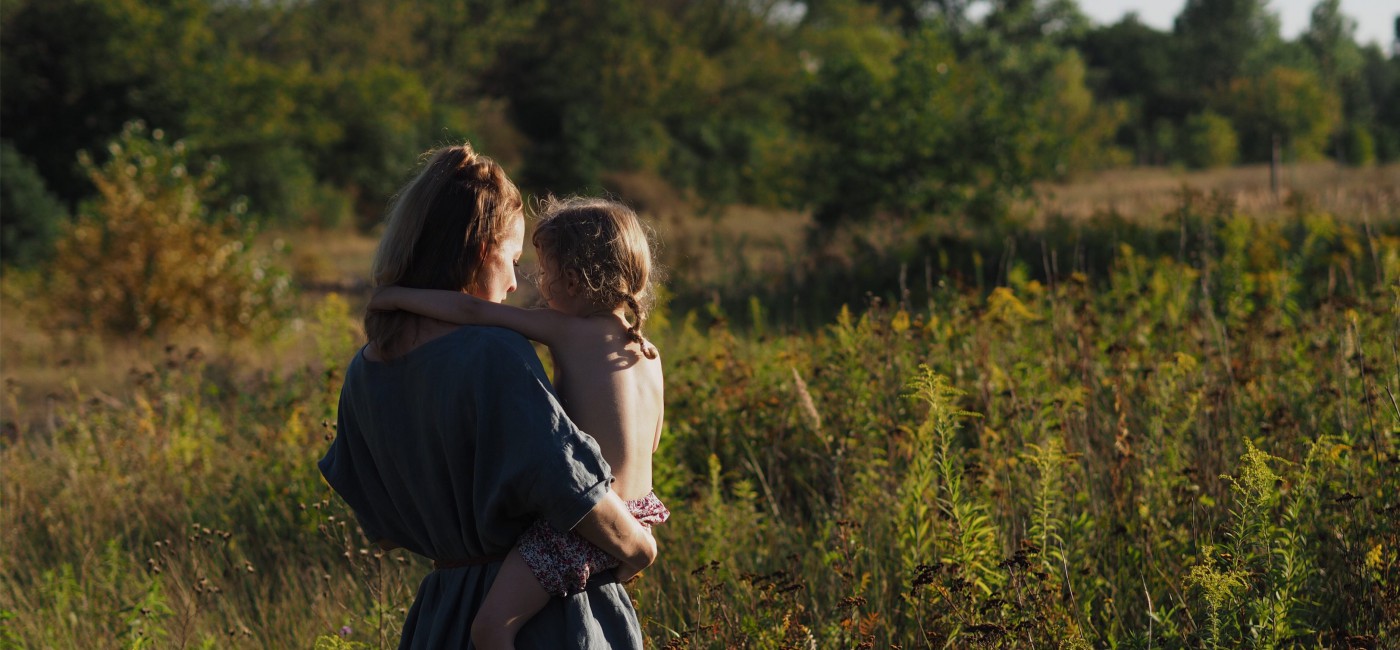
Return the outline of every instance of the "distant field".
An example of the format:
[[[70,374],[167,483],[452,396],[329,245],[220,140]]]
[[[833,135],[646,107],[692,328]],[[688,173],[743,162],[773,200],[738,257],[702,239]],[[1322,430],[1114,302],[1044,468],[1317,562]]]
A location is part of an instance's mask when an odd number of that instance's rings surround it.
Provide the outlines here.
[[[1305,198],[1318,209],[1356,220],[1400,220],[1400,164],[1363,168],[1344,167],[1331,162],[1284,165],[1279,178],[1280,192],[1277,199],[1271,190],[1269,166],[1257,165],[1199,171],[1176,170],[1160,168],[1136,168],[1105,171],[1065,184],[1046,184],[1039,187],[1042,212],[1086,217],[1104,211],[1115,211],[1126,216],[1154,217],[1170,211],[1177,205],[1177,198],[1184,187],[1207,193],[1218,192],[1233,200],[1241,212],[1253,215],[1268,215],[1288,212],[1287,203],[1291,197]]]

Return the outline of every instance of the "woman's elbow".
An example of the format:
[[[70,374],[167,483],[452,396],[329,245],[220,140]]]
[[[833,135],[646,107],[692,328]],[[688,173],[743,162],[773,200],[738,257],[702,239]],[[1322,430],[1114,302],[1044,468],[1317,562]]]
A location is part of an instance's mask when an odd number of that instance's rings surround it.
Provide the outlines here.
[[[655,539],[648,529],[644,528],[639,543],[639,547],[634,564],[636,570],[642,570],[652,565],[658,557],[658,547]]]

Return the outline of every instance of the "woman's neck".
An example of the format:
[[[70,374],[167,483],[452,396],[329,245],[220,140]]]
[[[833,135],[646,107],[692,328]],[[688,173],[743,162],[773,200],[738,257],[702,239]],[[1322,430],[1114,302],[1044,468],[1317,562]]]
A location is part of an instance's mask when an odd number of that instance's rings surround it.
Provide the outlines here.
[[[384,361],[396,359],[431,341],[462,327],[462,325],[407,312],[403,312],[409,316],[399,336],[391,342],[387,349],[372,341],[366,348],[365,353],[366,358],[372,361]]]

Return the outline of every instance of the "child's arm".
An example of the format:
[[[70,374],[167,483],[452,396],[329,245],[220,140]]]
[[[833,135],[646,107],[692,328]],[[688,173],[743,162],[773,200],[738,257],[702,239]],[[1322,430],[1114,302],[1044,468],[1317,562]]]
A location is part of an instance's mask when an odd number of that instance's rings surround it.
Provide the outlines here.
[[[524,309],[484,300],[468,294],[444,290],[420,289],[392,286],[377,289],[369,304],[369,310],[382,311],[401,310],[453,323],[504,327],[515,331],[531,339],[551,346],[564,338],[563,333],[570,317],[551,309]]]

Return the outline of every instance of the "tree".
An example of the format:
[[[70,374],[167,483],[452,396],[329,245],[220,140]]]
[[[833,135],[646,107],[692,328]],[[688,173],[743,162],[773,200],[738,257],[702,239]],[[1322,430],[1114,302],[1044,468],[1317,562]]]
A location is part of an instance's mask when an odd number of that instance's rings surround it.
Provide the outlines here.
[[[681,26],[669,21],[658,6],[636,0],[615,3],[591,2],[552,4],[539,15],[536,22],[505,49],[488,79],[489,86],[508,100],[511,121],[530,141],[521,180],[537,190],[567,193],[597,188],[601,173],[607,169],[639,167],[637,156],[666,156],[661,127],[653,119],[666,87],[678,81],[672,64],[676,43],[683,41]]]
[[[1312,72],[1284,67],[1276,67],[1259,76],[1236,79],[1221,96],[1220,103],[1233,122],[1240,135],[1241,149],[1247,160],[1261,161],[1269,159],[1273,137],[1282,137],[1296,157],[1303,160],[1320,158],[1325,148],[1329,137],[1340,120],[1340,106],[1336,95],[1329,92]]]
[[[1278,18],[1267,9],[1267,0],[1187,0],[1174,25],[1176,44],[1177,77],[1184,93],[1196,95],[1202,105],[1209,93],[1216,92],[1236,79],[1262,72],[1266,68],[1270,52],[1281,42]]]
[[[662,3],[628,0],[621,2],[552,3],[541,12],[535,23],[505,47],[485,86],[507,99],[512,124],[529,139],[521,181],[535,190],[562,193],[597,190],[604,171],[653,171],[716,202],[735,200],[781,201],[787,190],[773,188],[789,184],[793,146],[787,117],[788,99],[797,89],[799,57],[789,48],[791,28],[772,18],[773,4],[729,0],[700,3]]]
[[[61,202],[49,193],[42,178],[32,164],[7,141],[0,141],[0,216],[0,262],[6,266],[27,267],[47,259],[60,229],[67,220],[67,214]]]
[[[198,78],[197,70],[211,57],[214,37],[206,25],[207,3],[202,0],[153,0],[145,3],[116,0],[18,0],[6,3],[0,27],[0,56],[3,60],[5,89],[0,96],[0,122],[6,125],[6,138],[31,161],[57,197],[71,204],[89,193],[90,184],[73,164],[78,151],[99,145],[121,130],[123,123],[138,118],[169,128],[177,128]]]
[[[1145,164],[1162,163],[1176,147],[1160,148],[1154,140],[1154,124],[1178,122],[1191,110],[1188,98],[1182,95],[1173,80],[1175,70],[1172,33],[1157,30],[1140,22],[1135,14],[1129,14],[1116,23],[1087,31],[1076,45],[1089,69],[1086,79],[1100,100],[1122,102],[1128,109],[1125,125],[1116,141],[1121,146],[1130,147],[1135,151],[1138,162]]]
[[[796,161],[800,148],[790,114],[790,98],[799,91],[801,82],[796,27],[777,20],[773,13],[776,3],[726,2],[680,3],[668,12],[669,20],[684,26],[669,63],[677,72],[659,97],[657,118],[668,143],[665,158],[656,161],[657,168],[668,180],[696,191],[699,197],[712,204],[739,201],[786,205],[795,201]]]
[[[812,67],[807,90],[798,98],[796,113],[810,147],[807,195],[823,228],[881,213],[901,218],[961,212],[979,219],[999,215],[1009,199],[1028,191],[1032,182],[1095,166],[1113,159],[1112,139],[1125,113],[1121,107],[1097,104],[1085,84],[1085,67],[1074,50],[1056,44],[1055,30],[1075,30],[1077,12],[1057,13],[1057,3],[997,2],[996,13],[959,36],[935,21],[913,35],[882,28],[896,38],[880,40],[882,27],[875,21],[856,31],[852,22],[838,21],[821,40],[829,46]]]
[[[996,79],[978,66],[959,60],[952,48],[935,30],[927,29],[914,37],[889,63],[851,53],[835,54],[822,62],[798,104],[797,114],[813,149],[806,174],[807,194],[819,225],[829,228],[843,221],[864,219],[880,211],[901,218],[975,208],[984,210],[1025,187],[1030,179],[1019,120],[1014,116]]]
[[[1361,52],[1355,41],[1356,21],[1340,11],[1340,0],[1322,0],[1312,9],[1310,26],[1302,35],[1301,40],[1315,57],[1322,82],[1336,88],[1344,79],[1352,78],[1359,73],[1362,62]]]
[[[1374,127],[1376,108],[1367,90],[1362,71],[1365,61],[1361,49],[1355,42],[1356,21],[1340,12],[1340,0],[1322,0],[1313,9],[1310,26],[1300,39],[1315,60],[1322,84],[1340,98],[1342,117],[1335,129],[1331,149],[1338,160],[1355,164],[1367,164],[1374,159],[1375,147],[1371,132]]]
[[[1166,83],[1172,72],[1171,34],[1159,31],[1142,23],[1135,13],[1130,13],[1117,23],[1089,30],[1075,45],[1091,71],[1092,86],[1104,97],[1122,99],[1143,97],[1148,105],[1155,106],[1168,94]]]
[[[1387,57],[1378,45],[1370,45],[1363,50],[1362,83],[1368,106],[1372,107],[1373,113],[1370,122],[1370,129],[1377,159],[1384,161],[1400,160],[1400,57]]]

